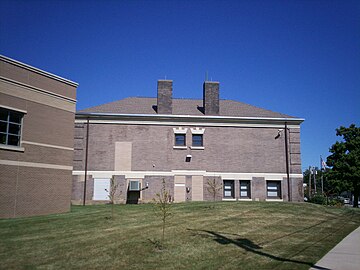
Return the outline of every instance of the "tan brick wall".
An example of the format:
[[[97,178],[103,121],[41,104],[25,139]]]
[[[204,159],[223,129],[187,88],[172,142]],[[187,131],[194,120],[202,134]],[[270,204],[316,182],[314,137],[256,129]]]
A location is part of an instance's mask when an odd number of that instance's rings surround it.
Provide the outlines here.
[[[41,163],[57,165],[72,166],[73,164],[72,160],[73,156],[73,151],[69,150],[58,149],[49,147],[35,145],[29,144],[22,144],[25,149],[25,152],[7,151],[0,151],[0,159],[4,160],[8,160],[24,162]]]
[[[71,186],[71,171],[37,168],[0,165],[1,172],[0,179],[0,203],[1,201],[0,214],[0,218],[7,218],[48,214],[66,212],[70,210]]]
[[[0,93],[1,104],[18,109],[28,111],[24,116],[22,134],[22,140],[54,145],[73,148],[74,142],[74,113],[66,111],[56,108],[8,95]]]
[[[66,98],[74,99],[76,95],[76,87],[11,63],[4,62],[1,58],[0,65],[0,76],[6,78],[1,78],[0,97],[0,105],[26,111],[23,120],[21,141],[24,151],[13,151],[0,149],[0,159],[2,163],[8,165],[0,165],[0,218],[40,215],[70,211],[70,207],[72,175],[74,135],[74,116],[75,102]]]
[[[0,218],[5,218],[14,217],[15,208],[16,190],[17,178],[18,168],[14,166],[10,166],[0,165]]]
[[[0,61],[0,76],[25,84],[29,85],[55,93],[59,95],[65,96],[76,100],[76,87],[71,86],[62,82],[54,80],[45,76],[43,76],[32,71],[28,70],[7,62]]]
[[[203,180],[203,176],[192,176],[192,183],[191,188],[192,196],[192,200],[197,201],[203,201],[203,187],[204,185]]]
[[[261,201],[266,199],[266,182],[264,178],[262,177],[253,177],[251,183],[251,191],[252,199],[255,200],[261,200]]]
[[[204,150],[193,150],[189,147],[185,150],[173,149],[174,143],[174,134],[172,126],[119,125],[111,124],[90,124],[89,133],[89,170],[114,170],[115,142],[132,142],[132,171],[141,171],[201,170],[223,172],[248,173],[260,172],[267,173],[286,173],[285,160],[285,149],[283,136],[277,140],[273,139],[278,132],[278,128],[259,128],[205,127],[204,140]],[[84,170],[85,134],[86,128],[76,127],[76,134],[82,133],[82,139],[77,139],[75,148],[79,147],[75,154],[77,160],[74,164],[76,170]],[[298,143],[290,141],[291,154],[291,173],[301,173],[300,149]],[[294,132],[289,136],[295,140],[299,140],[299,133]],[[188,130],[187,137],[187,145],[191,146],[191,134]],[[192,162],[184,162],[187,154],[192,154]]]

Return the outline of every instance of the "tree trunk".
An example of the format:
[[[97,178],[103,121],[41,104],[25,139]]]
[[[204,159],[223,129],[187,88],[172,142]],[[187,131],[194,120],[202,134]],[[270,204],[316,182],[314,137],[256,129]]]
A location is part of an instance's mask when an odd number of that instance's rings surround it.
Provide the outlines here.
[[[359,207],[358,203],[359,199],[360,188],[359,187],[355,187],[354,190],[354,199],[353,206],[354,208],[358,208]]]

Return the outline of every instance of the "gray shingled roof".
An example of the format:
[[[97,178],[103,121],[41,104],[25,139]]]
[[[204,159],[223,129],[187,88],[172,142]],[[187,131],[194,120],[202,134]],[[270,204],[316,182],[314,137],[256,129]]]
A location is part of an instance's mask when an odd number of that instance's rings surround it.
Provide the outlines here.
[[[78,111],[78,113],[105,113],[128,114],[156,114],[157,98],[135,97],[130,97],[124,99],[112,102]],[[220,116],[250,117],[287,118],[295,118],[295,117],[257,107],[241,102],[230,100],[220,100]],[[173,115],[189,115],[200,116],[204,115],[202,111],[203,100],[199,99],[173,99]]]

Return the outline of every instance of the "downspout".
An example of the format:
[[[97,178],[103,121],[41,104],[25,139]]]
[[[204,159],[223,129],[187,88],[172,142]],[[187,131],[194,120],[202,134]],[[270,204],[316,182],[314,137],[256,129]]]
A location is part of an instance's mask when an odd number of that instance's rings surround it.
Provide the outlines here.
[[[288,145],[288,138],[287,134],[288,130],[287,126],[287,122],[285,122],[285,145],[286,163],[286,169],[287,177],[288,195],[288,201],[291,201],[290,182],[289,164],[289,160]]]
[[[83,202],[83,206],[85,206],[86,202],[86,194],[87,180],[87,176],[88,158],[88,150],[89,132],[89,118],[87,118],[86,138],[86,142],[85,159],[85,172],[84,187]]]

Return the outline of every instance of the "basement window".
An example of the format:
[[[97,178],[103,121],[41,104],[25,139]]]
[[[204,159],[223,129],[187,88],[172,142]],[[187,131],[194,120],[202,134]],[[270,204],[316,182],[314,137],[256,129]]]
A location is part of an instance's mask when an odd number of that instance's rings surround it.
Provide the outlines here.
[[[233,199],[235,198],[234,191],[234,180],[224,180],[223,183],[223,198],[228,199]]]
[[[240,198],[243,199],[250,199],[251,197],[251,190],[250,186],[251,188],[250,181],[248,180],[240,180]]]
[[[267,198],[270,199],[281,199],[281,181],[267,181]]]

